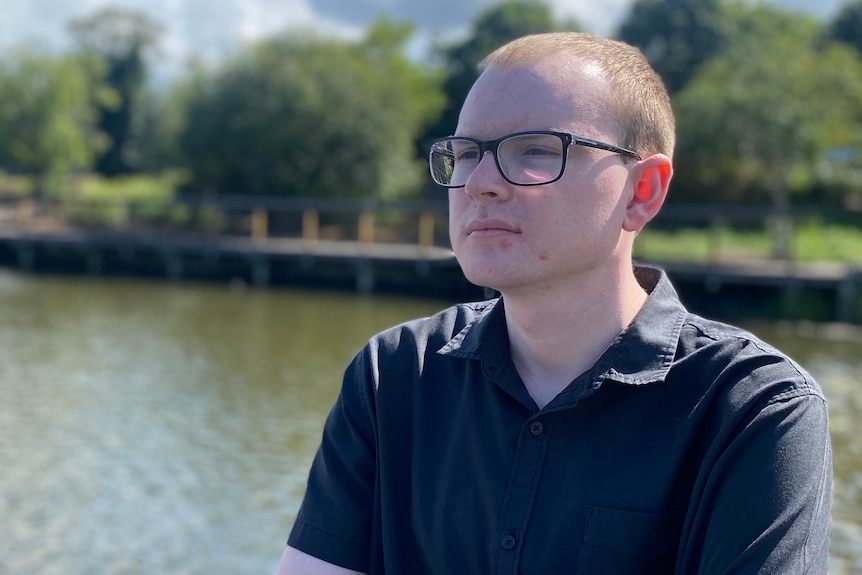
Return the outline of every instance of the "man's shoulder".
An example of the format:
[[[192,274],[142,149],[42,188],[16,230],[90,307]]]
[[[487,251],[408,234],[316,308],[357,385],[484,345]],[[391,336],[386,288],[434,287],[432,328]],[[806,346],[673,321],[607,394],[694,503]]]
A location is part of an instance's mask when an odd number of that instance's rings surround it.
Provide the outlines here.
[[[680,334],[675,363],[696,365],[696,370],[704,374],[711,373],[739,390],[745,389],[758,395],[813,395],[823,397],[822,390],[811,375],[790,356],[786,353],[747,329],[728,323],[709,319],[693,314],[688,314]]]
[[[483,301],[459,303],[446,308],[430,316],[414,319],[391,327],[373,336],[368,344],[379,350],[391,350],[395,347],[403,347],[404,341],[423,347],[436,345],[438,349],[463,332],[478,320],[488,314],[498,302],[497,298]]]
[[[359,381],[370,382],[375,392],[386,390],[386,397],[398,397],[405,401],[402,395],[417,387],[408,383],[417,381],[426,376],[432,381],[439,382],[441,378],[454,381],[461,377],[466,364],[460,361],[452,361],[452,354],[445,354],[444,350],[459,346],[469,334],[478,335],[472,331],[494,307],[496,299],[484,302],[464,303],[451,306],[431,316],[415,319],[389,328],[372,337],[354,359],[352,371],[361,375]]]
[[[734,324],[708,318],[691,313],[687,313],[680,335],[680,347],[692,351],[708,346],[713,347],[718,351],[726,349],[731,351],[743,348],[756,355],[770,355],[794,363],[789,356],[751,331],[747,329]]]

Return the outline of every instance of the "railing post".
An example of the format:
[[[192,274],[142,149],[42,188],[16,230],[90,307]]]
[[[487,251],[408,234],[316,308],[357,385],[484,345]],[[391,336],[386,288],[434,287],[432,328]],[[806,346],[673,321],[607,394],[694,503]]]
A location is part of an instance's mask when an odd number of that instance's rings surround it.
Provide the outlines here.
[[[375,217],[373,212],[369,210],[365,210],[359,213],[358,230],[358,241],[361,246],[368,246],[374,242],[374,235]]]
[[[52,224],[57,227],[65,226],[66,220],[66,214],[65,205],[62,203],[57,203],[52,206],[50,212],[50,216]]]
[[[90,247],[86,252],[86,266],[87,270],[90,275],[100,275],[104,266],[104,259],[102,253],[98,247]]]
[[[33,270],[35,261],[35,246],[30,244],[19,244],[16,251],[17,261],[18,266],[22,269],[29,271]]]
[[[270,281],[270,270],[269,259],[262,257],[257,257],[252,260],[252,279],[255,286],[262,287],[268,286]]]
[[[251,227],[252,241],[257,244],[265,242],[268,235],[268,212],[262,208],[258,207],[253,210],[251,217]]]
[[[184,269],[182,257],[179,253],[173,251],[169,251],[164,254],[165,260],[166,274],[169,279],[176,281],[182,280]]]
[[[319,238],[319,212],[314,209],[307,209],[303,211],[302,220],[302,239],[304,244],[311,245],[315,245]]]
[[[19,227],[24,228],[29,228],[33,222],[35,211],[35,205],[33,201],[28,199],[18,201],[16,212],[16,222]]]
[[[708,236],[709,240],[707,251],[707,259],[712,262],[717,262],[721,260],[721,244],[722,232],[725,227],[726,221],[722,216],[715,216],[711,218]]]
[[[857,319],[855,316],[855,305],[857,301],[859,274],[854,270],[847,270],[844,277],[838,284],[836,290],[837,294],[835,314],[834,320],[841,322],[851,322]]]
[[[789,261],[793,259],[793,242],[794,224],[792,216],[785,211],[777,213],[773,216],[774,234],[773,259]]]
[[[126,229],[129,227],[131,220],[131,207],[129,202],[125,201],[119,201],[117,207],[117,213],[116,226],[121,229]]]
[[[419,221],[418,243],[420,249],[420,253],[428,253],[434,245],[434,214],[430,212],[424,212],[420,214]]]

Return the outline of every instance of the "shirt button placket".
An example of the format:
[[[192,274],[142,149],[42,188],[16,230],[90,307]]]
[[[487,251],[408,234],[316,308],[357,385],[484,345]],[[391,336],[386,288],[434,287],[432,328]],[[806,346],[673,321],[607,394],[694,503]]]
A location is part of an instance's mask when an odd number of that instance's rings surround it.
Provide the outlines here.
[[[509,488],[507,492],[507,501],[501,517],[501,524],[504,528],[500,537],[500,551],[497,557],[497,567],[495,571],[496,575],[512,575],[518,573],[525,528],[529,522],[535,497],[543,467],[544,459],[551,429],[541,420],[532,420],[525,423],[521,430]]]

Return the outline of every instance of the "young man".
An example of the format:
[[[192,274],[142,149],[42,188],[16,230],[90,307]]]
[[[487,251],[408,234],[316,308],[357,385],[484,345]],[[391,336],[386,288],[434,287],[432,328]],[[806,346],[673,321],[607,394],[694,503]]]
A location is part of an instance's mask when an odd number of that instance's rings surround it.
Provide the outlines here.
[[[746,332],[687,313],[662,271],[632,266],[632,240],[663,204],[672,172],[673,118],[665,88],[640,53],[624,44],[585,34],[564,33],[524,37],[490,54],[462,109],[456,136],[433,144],[431,170],[437,183],[449,187],[451,243],[463,271],[472,282],[499,290],[500,299],[456,307],[374,336],[349,367],[310,473],[307,492],[280,566],[281,575],[355,573],[393,574],[751,574],[826,573],[832,480],[826,404],[817,384],[796,363]]]

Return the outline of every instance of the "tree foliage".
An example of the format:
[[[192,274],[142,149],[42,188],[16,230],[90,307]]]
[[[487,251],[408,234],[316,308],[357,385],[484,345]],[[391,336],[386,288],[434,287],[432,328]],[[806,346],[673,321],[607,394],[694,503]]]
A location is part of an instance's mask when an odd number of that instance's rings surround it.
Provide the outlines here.
[[[243,51],[221,69],[198,78],[189,98],[187,122],[179,144],[195,176],[197,185],[231,193],[282,194],[299,196],[392,197],[416,189],[423,179],[424,162],[416,161],[413,144],[424,124],[438,112],[442,102],[435,78],[403,57],[403,45],[410,35],[410,28],[383,20],[372,27],[364,41],[357,43],[340,42],[310,35],[294,35],[270,39]]]
[[[89,169],[95,157],[105,146],[104,138],[97,129],[97,116],[91,104],[100,98],[106,98],[106,94],[90,83],[88,69],[92,66],[73,56],[53,57],[22,49],[13,52],[0,62],[0,164],[25,173],[35,174],[44,181],[75,170]]]
[[[829,27],[828,30],[828,35],[831,39],[849,44],[857,49],[862,55],[862,0],[855,0],[844,5]]]
[[[725,19],[721,0],[636,0],[617,34],[618,38],[641,49],[663,80],[669,92],[673,94],[682,89],[700,66],[721,52],[727,44]]]
[[[427,135],[428,139],[447,136],[453,133],[456,127],[461,107],[466,96],[478,76],[478,65],[485,56],[502,45],[523,35],[550,32],[558,29],[549,6],[545,3],[529,0],[507,0],[491,7],[479,14],[472,27],[472,33],[465,41],[440,49],[444,64],[445,76],[443,88],[446,98],[446,106],[439,120]],[[577,29],[577,24],[571,23],[570,28]]]
[[[110,176],[128,173],[138,166],[135,145],[134,123],[140,107],[146,76],[145,52],[155,48],[162,32],[162,26],[144,13],[124,8],[106,7],[87,17],[70,22],[69,29],[73,37],[84,52],[103,61],[104,76],[93,81],[104,82],[114,90],[118,97],[112,105],[99,105],[99,127],[110,138],[109,145],[97,160],[96,169],[99,173]]]
[[[96,168],[102,174],[187,168],[197,189],[210,188],[229,193],[388,198],[414,190],[427,181],[424,153],[429,139],[453,133],[464,97],[478,75],[477,63],[491,51],[517,36],[571,27],[554,22],[549,5],[537,0],[506,0],[479,14],[465,40],[438,49],[439,68],[408,61],[403,50],[412,33],[411,27],[384,20],[371,27],[363,40],[347,42],[295,31],[251,45],[216,67],[195,66],[161,93],[146,90],[147,59],[158,44],[162,26],[147,17],[127,10],[107,9],[71,24],[80,51],[58,58],[23,49],[0,53],[0,169],[39,175],[44,182],[57,175]],[[817,187],[858,176],[862,152],[862,73],[860,62],[862,0],[851,0],[828,25],[772,6],[724,0],[636,0],[619,34],[648,55],[673,92],[679,130],[672,200],[789,204],[790,192],[812,195]],[[835,157],[846,161],[841,175]]]
[[[692,198],[698,196],[705,200],[746,201],[754,190],[765,192],[776,207],[786,210],[794,181],[801,176],[810,182],[817,164],[828,150],[845,146],[859,146],[862,129],[862,65],[858,54],[844,45],[819,43],[819,24],[812,19],[761,5],[753,8],[737,7],[732,46],[704,66],[684,90],[675,97],[674,104],[678,119],[678,169],[675,189]]]

